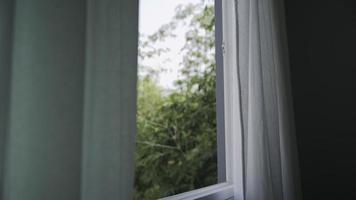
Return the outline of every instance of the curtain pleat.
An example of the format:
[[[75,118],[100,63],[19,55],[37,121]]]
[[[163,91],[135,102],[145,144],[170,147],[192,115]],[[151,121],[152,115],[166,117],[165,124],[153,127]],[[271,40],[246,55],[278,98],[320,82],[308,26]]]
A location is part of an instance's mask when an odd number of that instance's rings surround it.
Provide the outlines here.
[[[133,160],[135,129],[135,116],[136,88],[138,9],[137,0],[102,1],[94,0],[15,0],[0,0],[0,200],[76,200],[81,199],[90,200],[131,199],[133,180]]]
[[[0,0],[1,4],[0,9],[0,180],[3,180],[4,176],[4,164],[5,154],[6,134],[8,127],[9,99],[10,89],[11,64],[12,40],[12,33],[13,9],[13,5],[11,0]],[[3,194],[3,181],[0,181],[0,200]]]
[[[4,200],[37,199],[79,199],[81,153],[82,115],[84,56],[85,42],[84,38],[85,22],[85,2],[81,0],[55,0],[51,1],[41,0],[28,1],[24,0],[17,0],[15,4],[11,64],[10,97],[8,129],[6,143],[4,170]]]
[[[288,67],[288,56],[285,32],[283,0],[251,0],[249,1],[240,1],[238,9],[239,35],[239,67],[241,94],[243,115],[243,129],[245,148],[245,196],[246,200],[292,200],[301,199],[301,194],[299,182],[299,177],[295,136],[294,129],[289,76]]]
[[[85,109],[83,156],[82,200],[115,199],[132,200],[134,169],[134,152],[135,140],[134,136],[136,125],[136,90],[137,62],[138,14],[138,0],[108,0],[104,2],[96,0],[88,0],[87,47],[86,61],[87,63]]]

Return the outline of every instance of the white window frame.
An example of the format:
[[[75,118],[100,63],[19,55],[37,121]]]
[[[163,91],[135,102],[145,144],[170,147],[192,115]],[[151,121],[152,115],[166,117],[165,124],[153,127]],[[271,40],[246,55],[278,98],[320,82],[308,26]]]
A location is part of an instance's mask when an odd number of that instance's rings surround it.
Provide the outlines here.
[[[193,200],[197,199],[202,200],[244,200],[244,185],[243,176],[244,172],[243,161],[243,151],[241,115],[241,108],[238,75],[238,41],[237,4],[237,0],[215,0],[215,4],[218,8],[216,14],[220,14],[222,25],[222,45],[216,48],[221,48],[223,58],[223,100],[222,100],[224,112],[224,132],[223,145],[218,145],[218,155],[220,154],[225,155],[225,159],[220,159],[225,163],[219,163],[218,166],[225,166],[225,170],[219,171],[220,175],[222,174],[227,177],[225,182],[195,190],[163,198],[160,200]]]

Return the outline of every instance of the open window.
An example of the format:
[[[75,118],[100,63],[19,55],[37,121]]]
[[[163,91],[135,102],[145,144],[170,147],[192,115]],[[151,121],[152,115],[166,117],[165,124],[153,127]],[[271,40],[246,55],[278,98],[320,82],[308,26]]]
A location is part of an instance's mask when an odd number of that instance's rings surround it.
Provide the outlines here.
[[[167,200],[194,199],[240,199],[243,194],[242,176],[243,172],[243,160],[240,125],[239,102],[237,74],[236,5],[233,0],[178,0],[174,1],[160,0],[140,0],[140,22],[138,86],[137,138],[135,192],[135,200],[163,198]]]

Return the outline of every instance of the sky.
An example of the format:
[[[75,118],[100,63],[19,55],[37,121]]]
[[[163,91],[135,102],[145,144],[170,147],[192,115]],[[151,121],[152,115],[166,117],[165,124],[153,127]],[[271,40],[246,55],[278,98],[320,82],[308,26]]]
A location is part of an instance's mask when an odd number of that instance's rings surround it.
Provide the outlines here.
[[[159,29],[163,25],[167,23],[171,20],[175,13],[175,9],[177,6],[182,4],[197,3],[201,2],[201,0],[140,0],[139,30],[141,34],[145,35],[149,35],[153,33]],[[163,67],[166,71],[160,73],[158,77],[158,81],[159,85],[166,89],[174,89],[174,81],[179,79],[180,74],[179,72],[181,68],[180,63],[182,59],[182,55],[180,54],[180,50],[183,46],[185,41],[184,37],[187,29],[181,28],[176,32],[177,37],[173,39],[169,39],[163,44],[159,45],[159,47],[169,47],[171,51],[159,57],[160,58],[147,59],[142,62],[145,66],[159,66]],[[206,0],[206,1],[211,3],[213,0]]]
[[[169,22],[172,17],[173,17],[175,13],[175,9],[177,6],[182,4],[197,3],[201,2],[203,0],[140,0],[140,31],[144,32],[145,33],[152,33],[156,30],[163,24]],[[214,1],[212,0],[204,0],[205,3],[210,4]]]

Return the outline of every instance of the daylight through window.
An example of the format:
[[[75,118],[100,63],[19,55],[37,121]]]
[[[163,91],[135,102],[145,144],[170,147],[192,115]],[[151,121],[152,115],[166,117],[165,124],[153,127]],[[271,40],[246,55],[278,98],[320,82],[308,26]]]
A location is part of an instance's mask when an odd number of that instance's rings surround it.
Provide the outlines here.
[[[215,29],[215,23],[214,0],[177,0],[173,1],[161,0],[140,0],[140,21],[138,84],[136,158],[135,181],[135,200],[145,200],[161,198],[213,185],[218,183],[216,95]]]

